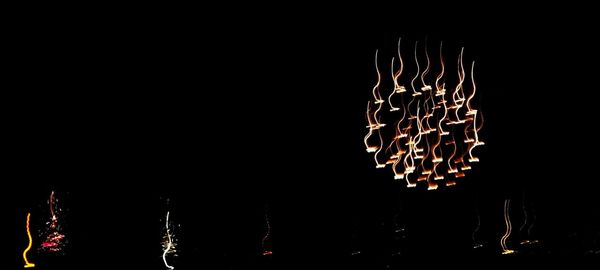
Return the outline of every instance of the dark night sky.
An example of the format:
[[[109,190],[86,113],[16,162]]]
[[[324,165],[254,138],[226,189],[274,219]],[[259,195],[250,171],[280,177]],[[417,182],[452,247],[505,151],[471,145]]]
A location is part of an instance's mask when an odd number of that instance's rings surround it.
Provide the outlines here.
[[[536,14],[542,18],[531,20],[525,10],[504,16],[458,14],[453,20],[442,20],[437,11],[422,15],[437,19],[426,20],[414,14],[393,20],[382,10],[372,13],[319,12],[314,16],[289,17],[283,14],[231,24],[181,19],[167,23],[138,21],[78,23],[69,20],[55,24],[23,23],[11,33],[3,98],[8,154],[5,191],[11,196],[7,205],[14,206],[15,263],[21,264],[20,253],[25,246],[22,230],[25,214],[30,209],[35,216],[46,215],[44,201],[53,188],[63,194],[73,248],[65,259],[47,263],[72,266],[83,263],[161,268],[159,240],[165,197],[171,198],[171,211],[182,227],[179,266],[199,264],[202,269],[222,269],[212,264],[250,269],[266,261],[256,255],[263,232],[263,206],[269,204],[273,227],[274,263],[283,266],[300,261],[307,263],[325,258],[331,263],[375,269],[386,264],[400,265],[388,258],[393,246],[392,221],[397,214],[408,230],[402,251],[406,259],[426,255],[485,256],[499,253],[498,240],[503,229],[502,200],[512,197],[517,220],[522,196],[537,210],[537,236],[542,240],[544,253],[575,256],[600,245],[595,175],[596,144],[593,130],[597,104],[594,98],[598,43],[589,40],[592,26],[586,22],[557,20],[552,14]],[[402,183],[394,182],[391,173],[375,171],[363,147],[365,105],[374,80],[373,57],[376,48],[391,56],[397,39],[444,41],[450,51],[465,46],[467,58],[478,62],[477,79],[486,120],[482,136],[486,143],[481,152],[481,166],[456,188],[429,192],[421,189],[407,190]],[[487,250],[473,253],[471,236],[477,207],[482,215],[482,232]],[[362,258],[349,258],[353,241],[360,243]],[[409,14],[401,7],[397,14]]]

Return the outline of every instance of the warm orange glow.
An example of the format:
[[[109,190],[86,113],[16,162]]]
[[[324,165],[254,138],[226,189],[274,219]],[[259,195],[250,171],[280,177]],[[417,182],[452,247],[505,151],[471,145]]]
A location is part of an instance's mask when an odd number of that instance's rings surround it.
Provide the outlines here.
[[[438,188],[438,184],[434,182],[429,182],[428,185],[428,190],[436,190]]]
[[[35,267],[35,264],[29,262],[27,257],[27,253],[28,253],[32,246],[32,237],[30,231],[30,213],[27,214],[26,225],[26,229],[29,241],[27,248],[23,251],[23,258],[25,262],[24,268],[30,268]]]
[[[460,178],[465,177],[465,173],[463,172],[457,172],[453,175],[455,175],[455,178]]]

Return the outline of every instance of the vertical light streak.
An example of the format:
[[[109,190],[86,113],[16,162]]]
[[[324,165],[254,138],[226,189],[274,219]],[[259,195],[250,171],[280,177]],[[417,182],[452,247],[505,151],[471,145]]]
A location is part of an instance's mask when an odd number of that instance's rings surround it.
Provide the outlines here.
[[[399,79],[402,73],[403,73],[404,65],[403,58],[402,60],[400,45],[401,47],[401,39],[398,40],[397,51],[399,62],[399,68],[394,74],[394,58],[392,58],[392,67],[391,69],[393,82],[394,84],[394,88],[392,92],[388,97],[388,101],[390,105],[390,111],[396,111],[400,109],[398,108],[393,106],[391,100],[392,96],[396,93],[401,93],[406,92],[406,88],[399,83]]]
[[[424,101],[423,105],[425,113],[423,119],[424,123],[424,134],[428,134],[436,130],[430,127],[432,126],[429,123],[429,118],[434,114],[435,110],[435,105],[433,101],[432,103],[432,107],[430,111],[429,104],[429,100],[433,100],[433,96],[430,91],[425,93],[425,96],[427,96]]]
[[[381,83],[381,74],[378,65],[378,50],[376,50],[375,59],[375,65],[377,76],[377,81],[372,90],[372,94],[374,99],[374,103],[377,104],[385,102],[381,99],[379,88]]]
[[[380,122],[381,118],[382,117],[378,117],[378,113],[379,113],[383,106],[383,101],[382,99],[380,103],[379,103],[377,108],[373,114],[373,118],[375,121],[375,126],[372,128],[377,130],[385,126],[385,124]],[[374,103],[377,104],[377,101]]]
[[[28,241],[29,241],[27,248],[23,251],[23,258],[25,263],[24,268],[30,268],[35,267],[35,264],[29,262],[27,257],[27,253],[28,253],[32,246],[32,238],[30,230],[30,213],[27,214],[26,225],[26,229],[28,237]]]
[[[421,92],[417,92],[415,89],[415,87],[414,83],[417,78],[419,78],[420,68],[417,55],[418,42],[419,41],[415,42],[414,55],[417,68],[417,70],[415,76],[411,81],[411,88],[413,91],[412,97],[416,96],[421,95]]]
[[[473,169],[472,168],[472,167],[464,161],[464,158],[467,152],[464,152],[462,156],[456,160],[455,159],[455,163],[459,163],[461,164],[460,168],[462,172]],[[463,176],[462,174],[461,176]]]
[[[532,229],[534,226],[536,219],[536,215],[532,208],[532,219],[531,223],[528,228],[527,231],[527,237],[530,238],[531,238],[531,233]],[[530,245],[531,244],[536,243],[539,241],[537,240],[529,240]]]
[[[394,88],[397,93],[401,93],[406,92],[406,88],[403,86],[399,84],[399,78],[403,72],[404,66],[403,58],[402,58],[400,46],[401,44],[401,37],[398,41],[397,50],[398,57],[400,65],[399,69],[394,76]]]
[[[403,151],[399,148],[399,144],[398,142],[401,137],[401,132],[398,128],[398,127],[400,120],[398,120],[395,124],[395,135],[390,143],[386,149],[385,154],[391,153],[386,164],[392,164],[400,157],[402,153],[400,152]],[[393,147],[397,148],[393,151],[392,149]]]
[[[448,131],[444,131],[443,128],[442,123],[445,121],[447,121],[448,112],[448,108],[446,105],[447,101],[444,98],[444,94],[442,94],[441,99],[441,100],[439,103],[443,105],[443,115],[440,119],[438,123],[438,134],[439,132],[440,136],[449,135],[449,133]]]
[[[421,75],[422,86],[421,89],[423,91],[427,91],[432,90],[432,87],[425,82],[425,76],[429,73],[430,69],[430,60],[429,55],[427,49],[427,42],[425,42],[424,51],[425,49],[426,60],[427,64],[425,69]]]
[[[442,136],[441,132],[438,132],[436,138],[437,138],[435,143],[431,151],[432,151],[433,159],[432,157],[433,168],[432,168],[434,175],[434,180],[442,180],[444,179],[444,175],[438,173],[437,168],[442,161],[443,163],[443,151],[441,147],[440,147],[442,140]],[[439,150],[439,154],[438,156],[438,152]]]
[[[500,241],[501,246],[503,255],[507,254],[511,254],[515,252],[514,250],[511,250],[507,248],[506,244],[506,240],[509,238],[512,231],[512,225],[510,219],[510,199],[505,199],[504,208],[504,217],[506,228],[505,234],[502,237]]]
[[[398,72],[394,73],[394,64],[395,58],[392,58],[391,65],[391,69],[390,69],[392,77],[394,84],[395,85],[390,94],[388,97],[388,102],[390,106],[390,112],[397,111],[401,108],[395,107],[394,106],[392,102],[392,96],[397,93],[397,90],[396,89],[398,84],[397,81],[398,77],[396,75],[400,76],[399,75]]]
[[[463,54],[464,48],[461,48],[461,51],[459,55],[458,64],[458,73],[459,81],[454,91],[452,96],[453,104],[450,108],[454,110],[456,121],[450,121],[449,124],[460,124],[465,122],[465,120],[461,119],[459,115],[459,111],[464,104],[463,84],[465,75],[463,63]]]
[[[480,146],[485,144],[485,143],[479,140],[478,133],[481,128],[482,128],[483,124],[483,114],[480,112],[475,111],[475,115],[473,117],[473,124],[474,138],[474,142],[472,142],[468,151],[469,153],[469,162],[479,162],[479,158],[474,156],[472,152],[475,147]],[[481,117],[480,125],[478,126],[477,127],[477,122],[476,120],[478,115],[482,116]]]
[[[407,183],[407,187],[416,187],[416,183],[412,183],[409,179],[409,175],[414,172],[415,169],[414,164],[414,160],[413,156],[414,150],[414,138],[411,136],[409,136],[407,144],[409,149],[407,154],[405,157],[404,162],[404,166],[405,170],[403,174],[405,179]]]
[[[436,96],[440,96],[444,94],[445,94],[444,83],[440,83],[445,74],[445,64],[442,51],[443,42],[440,42],[440,48],[439,52],[440,56],[440,64],[441,68],[440,73],[436,78],[435,84],[436,86]]]
[[[366,117],[367,117],[368,124],[367,128],[370,130],[368,132],[364,138],[364,142],[366,149],[367,152],[370,153],[377,151],[377,146],[370,146],[368,142],[369,139],[372,135],[375,128],[375,125],[371,119],[372,117],[370,111],[370,100],[369,102],[368,100]]]
[[[415,154],[414,159],[421,159],[424,157],[418,153],[422,153],[424,149],[423,148],[419,148],[418,145],[421,141],[423,133],[423,128],[421,123],[421,119],[419,118],[420,106],[420,99],[417,103],[416,121],[417,123],[417,134],[416,134],[413,147],[414,147],[414,150],[413,150]]]
[[[53,221],[57,219],[56,215],[54,211],[54,191],[51,191],[51,193],[49,201],[50,206],[51,218]]]
[[[379,139],[380,144],[377,151],[376,151],[374,155],[374,159],[376,164],[376,168],[385,168],[386,164],[387,163],[380,163],[379,160],[378,156],[381,151],[383,147],[383,138],[381,133],[381,129],[378,129],[377,131]]]
[[[269,219],[268,211],[265,208],[265,220],[267,228],[265,235],[262,239],[261,244],[263,250],[263,254],[261,255],[271,255],[272,253],[272,251],[271,250],[267,250],[265,244],[266,240],[270,237],[271,227]]]
[[[173,248],[173,243],[169,227],[169,217],[170,213],[171,212],[167,211],[165,223],[166,234],[167,238],[166,248],[164,248],[164,251],[162,256],[165,266],[169,269],[174,269],[174,267],[169,265],[167,261],[166,257],[169,252],[171,252],[172,246]]]
[[[472,86],[472,92],[469,96],[466,101],[467,111],[465,114],[467,116],[465,119],[468,123],[469,124],[465,124],[464,132],[465,138],[464,142],[469,144],[474,142],[475,140],[469,136],[470,127],[475,125],[475,120],[477,112],[477,110],[472,109],[471,105],[471,101],[475,95],[477,87],[476,86],[474,76],[474,71],[475,61],[473,61],[471,66],[471,70],[470,75]],[[471,145],[469,145],[470,149]],[[474,132],[474,127],[473,130]]]
[[[471,102],[474,97],[476,93],[476,89],[477,89],[474,77],[474,71],[475,61],[472,61],[470,76],[471,77],[472,89],[473,89],[471,95],[467,98],[466,102],[467,110],[466,115],[471,115],[475,113],[477,111],[473,109],[471,105]]]
[[[452,145],[453,147],[453,149],[451,155],[449,156],[447,161],[448,167],[447,173],[449,174],[453,174],[458,173],[458,169],[456,167],[453,163],[453,159],[456,154],[456,144],[453,136],[452,140],[448,142],[446,142],[446,145]]]
[[[521,225],[519,229],[519,233],[523,234],[522,233],[525,227],[527,226],[528,222],[528,211],[527,211],[525,202],[524,193],[523,195],[522,208],[524,217],[524,221],[522,225]]]
[[[532,214],[530,219],[529,212],[526,206],[525,194],[523,191],[522,211],[523,209],[524,220],[523,224],[520,226],[519,231],[520,235],[524,239],[519,243],[523,245],[526,244],[533,244],[539,242],[536,240],[531,240],[530,235],[531,237],[531,230],[535,222],[535,218],[536,218],[535,214],[531,208]],[[532,220],[531,222],[528,220]],[[527,226],[527,230],[525,230],[526,228]]]
[[[481,224],[481,218],[478,210],[477,213],[477,224],[472,234],[473,248],[479,248],[483,247],[483,245],[477,241],[476,236],[477,233],[479,232]]]
[[[378,168],[380,166],[377,160],[377,155],[383,146],[383,140],[381,137],[381,131],[379,129],[386,125],[381,123],[380,122],[380,117],[377,116],[383,105],[384,101],[385,100],[381,99],[379,88],[381,83],[381,74],[378,65],[378,50],[376,50],[375,57],[375,65],[377,76],[377,81],[372,90],[372,94],[374,99],[374,103],[379,105],[371,117],[370,110],[370,102],[368,102],[367,111],[367,119],[369,123],[369,131],[365,137],[364,140],[367,152],[376,152],[375,158]],[[378,130],[379,136],[380,142],[379,146],[370,146],[368,143],[368,139],[372,136],[373,130]],[[370,120],[372,119],[376,122],[374,123]]]
[[[399,154],[398,158],[396,158],[392,166],[392,168],[394,175],[394,179],[399,180],[404,178],[404,173],[399,173],[397,169],[397,167],[400,162],[402,158],[400,155],[401,152],[399,152]]]

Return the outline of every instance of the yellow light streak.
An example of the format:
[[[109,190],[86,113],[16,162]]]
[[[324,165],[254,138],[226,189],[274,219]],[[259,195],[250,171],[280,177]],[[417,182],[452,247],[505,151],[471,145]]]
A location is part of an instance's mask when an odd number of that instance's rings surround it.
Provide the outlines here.
[[[35,267],[35,264],[29,262],[27,257],[27,253],[28,253],[32,246],[32,238],[30,230],[30,213],[27,214],[26,224],[26,228],[29,242],[27,247],[23,252],[23,258],[25,262],[24,268],[30,268]]]

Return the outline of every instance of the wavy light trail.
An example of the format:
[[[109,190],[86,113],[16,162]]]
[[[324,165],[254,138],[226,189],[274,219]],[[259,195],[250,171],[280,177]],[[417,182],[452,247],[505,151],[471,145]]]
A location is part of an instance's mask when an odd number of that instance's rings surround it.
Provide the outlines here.
[[[173,243],[172,238],[169,227],[169,217],[170,213],[171,212],[167,211],[165,223],[166,234],[167,238],[166,246],[164,249],[162,257],[165,265],[168,269],[174,269],[174,267],[168,264],[166,257],[168,253],[173,252],[172,247],[173,249]]]
[[[265,220],[267,228],[265,235],[262,239],[261,244],[263,251],[262,255],[272,255],[273,252],[272,251],[267,249],[265,244],[266,240],[270,237],[271,229],[270,221],[269,220],[268,212],[265,208]]]
[[[32,238],[30,230],[30,213],[27,214],[26,225],[26,229],[28,237],[29,242],[27,248],[24,250],[22,255],[25,263],[24,268],[30,268],[35,267],[35,264],[29,262],[27,257],[27,253],[28,253],[32,246]]]
[[[515,252],[514,250],[511,250],[507,248],[506,244],[506,240],[509,238],[512,231],[512,225],[510,219],[510,199],[506,199],[504,205],[504,217],[506,228],[505,234],[502,237],[500,241],[501,246],[503,255],[507,254],[511,254]]]

